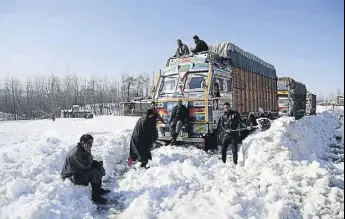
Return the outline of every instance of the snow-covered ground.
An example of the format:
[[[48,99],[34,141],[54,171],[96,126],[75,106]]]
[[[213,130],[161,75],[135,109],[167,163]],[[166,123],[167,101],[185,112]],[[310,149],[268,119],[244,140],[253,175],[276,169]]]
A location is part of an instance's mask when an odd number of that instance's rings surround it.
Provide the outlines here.
[[[283,118],[276,120],[268,131],[251,135],[243,142],[240,159],[240,165],[235,166],[230,162],[224,165],[219,159],[219,155],[212,155],[191,147],[187,148],[167,146],[154,150],[150,169],[129,168],[125,164],[128,152],[131,130],[138,118],[130,117],[103,116],[88,120],[82,119],[58,119],[54,122],[49,120],[10,122],[0,123],[0,196],[0,218],[220,218],[344,218],[344,144],[336,140],[336,136],[341,136],[339,115],[344,113],[340,110],[336,112],[325,112],[296,121],[289,118]],[[69,149],[74,146],[80,136],[85,133],[91,133],[95,138],[93,152],[97,159],[103,160],[107,172],[104,185],[113,190],[106,198],[116,201],[104,211],[100,211],[90,200],[91,187],[73,186],[69,181],[62,182],[59,176],[65,157]]]
[[[321,113],[327,111],[333,111],[339,115],[343,115],[344,111],[344,106],[334,106],[334,109],[333,106],[323,106],[317,105],[316,111],[317,113]]]

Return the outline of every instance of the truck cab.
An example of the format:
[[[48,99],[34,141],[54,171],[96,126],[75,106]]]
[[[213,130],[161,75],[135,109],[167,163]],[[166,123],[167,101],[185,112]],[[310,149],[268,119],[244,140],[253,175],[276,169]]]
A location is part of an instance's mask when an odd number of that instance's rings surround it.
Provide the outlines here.
[[[205,143],[206,138],[210,136],[214,131],[217,118],[222,111],[222,103],[227,102],[232,103],[232,80],[231,69],[220,69],[215,63],[209,62],[208,53],[205,53],[182,58],[176,58],[170,59],[168,66],[164,71],[161,71],[157,82],[154,97],[157,103],[157,108],[158,112],[165,122],[164,124],[158,122],[159,139],[169,141],[171,137],[169,131],[169,121],[173,108],[177,103],[179,99],[182,99],[183,104],[187,107],[189,115],[189,121],[187,126],[176,140],[179,141],[198,144],[202,147]],[[216,95],[214,90],[218,89],[220,95]]]
[[[187,108],[189,115],[189,122],[181,134],[177,139],[177,142],[184,142],[196,144],[202,147],[209,145],[216,145],[218,137],[218,120],[219,116],[224,110],[223,106],[225,102],[229,103],[232,109],[240,113],[243,121],[243,133],[247,132],[247,128],[259,125],[257,119],[263,117],[273,119],[278,117],[277,101],[276,97],[277,93],[277,78],[274,66],[247,52],[246,52],[230,42],[224,42],[210,46],[210,51],[178,58],[170,58],[165,69],[160,73],[155,86],[153,98],[156,102],[158,112],[164,120],[164,124],[158,122],[159,140],[170,141],[169,124],[170,118],[173,108],[180,98]]]

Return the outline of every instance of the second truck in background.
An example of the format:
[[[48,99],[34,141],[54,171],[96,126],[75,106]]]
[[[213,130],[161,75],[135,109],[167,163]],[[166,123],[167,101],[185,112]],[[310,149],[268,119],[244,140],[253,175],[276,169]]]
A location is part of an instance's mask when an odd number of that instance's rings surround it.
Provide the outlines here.
[[[293,116],[297,119],[301,118],[305,115],[306,111],[307,91],[305,84],[297,81],[292,78],[288,77],[279,77],[277,84],[277,91],[279,111],[279,116]]]
[[[306,105],[306,115],[315,115],[316,113],[316,103],[317,105],[316,99],[316,95],[310,92],[307,92]]]

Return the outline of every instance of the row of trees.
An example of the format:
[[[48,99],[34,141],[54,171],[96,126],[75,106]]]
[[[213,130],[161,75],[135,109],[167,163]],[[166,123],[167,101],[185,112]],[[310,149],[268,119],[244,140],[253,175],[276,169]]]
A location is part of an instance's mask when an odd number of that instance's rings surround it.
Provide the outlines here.
[[[319,101],[323,101],[327,100],[328,101],[332,101],[336,100],[337,96],[344,96],[344,91],[339,88],[336,93],[334,92],[330,92],[328,96],[327,94],[326,96],[322,93],[320,93],[317,97],[317,98]]]
[[[151,96],[153,84],[150,74],[143,73],[135,74],[126,73],[122,75],[120,80],[113,80],[106,77],[102,77],[82,78],[74,74],[68,74],[63,78],[53,75],[49,77],[38,77],[30,78],[25,81],[21,81],[15,77],[9,78],[0,86],[0,112],[11,114],[13,119],[29,119],[46,117],[54,115],[60,115],[60,109],[69,109],[73,105],[77,105],[84,106],[88,105],[95,114],[109,114],[119,112],[120,108],[120,103],[138,97],[142,97],[147,98]]]

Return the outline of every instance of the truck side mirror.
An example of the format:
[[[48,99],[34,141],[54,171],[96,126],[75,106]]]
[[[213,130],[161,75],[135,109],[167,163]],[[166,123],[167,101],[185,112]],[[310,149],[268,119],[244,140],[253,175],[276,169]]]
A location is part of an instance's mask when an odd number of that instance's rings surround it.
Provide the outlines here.
[[[203,81],[201,85],[201,86],[203,89],[207,88],[207,85],[205,81]]]

